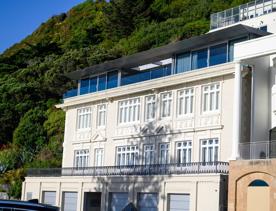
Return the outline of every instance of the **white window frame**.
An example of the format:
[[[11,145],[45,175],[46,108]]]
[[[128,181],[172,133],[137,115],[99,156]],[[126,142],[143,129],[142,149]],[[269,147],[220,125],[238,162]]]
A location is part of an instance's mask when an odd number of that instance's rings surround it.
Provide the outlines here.
[[[116,147],[116,159],[115,159],[117,167],[118,166],[130,166],[137,165],[139,161],[139,153],[138,146],[136,145],[130,145],[128,146],[120,146]]]
[[[156,95],[147,95],[149,96],[145,96],[145,107],[144,105],[145,111],[145,117],[144,115],[145,122],[147,122],[155,120],[156,116],[156,109],[157,111],[156,102],[157,104],[156,99]]]
[[[170,160],[169,155],[170,157],[170,153],[169,151],[170,147],[169,143],[160,143],[159,146],[159,164],[169,164]],[[164,154],[165,152],[165,157],[162,157],[163,152],[161,151],[165,151]]]
[[[100,103],[97,107],[97,127],[100,128],[104,128],[106,126],[107,112],[107,104],[105,103],[101,104]]]
[[[194,101],[195,99],[194,88],[185,88],[187,89],[178,90],[177,93],[177,116],[180,117],[190,116],[193,115],[194,111]]]
[[[219,143],[219,139],[217,138],[210,138],[206,139],[202,139],[201,142],[201,148],[200,152],[201,156],[201,162],[206,163],[210,162],[214,162],[219,161],[219,152],[220,148]]]
[[[186,141],[182,141],[176,142],[176,161],[178,164],[182,164],[191,163],[192,161],[192,141],[190,140],[184,140]]]
[[[87,107],[83,108],[77,109],[77,130],[84,130],[91,129],[92,110],[91,107]]]
[[[118,123],[121,125],[126,124],[135,123],[140,121],[140,112],[141,104],[139,96],[138,98],[134,98],[121,101],[118,102]]]
[[[74,167],[77,168],[82,168],[89,167],[89,149],[81,149],[79,150],[75,150],[74,153]]]
[[[104,166],[104,148],[95,148],[95,159],[94,163],[95,167],[100,167]]]
[[[160,93],[160,114],[161,118],[170,118],[172,116],[173,98],[173,94],[171,90],[170,92],[168,92]]]
[[[203,114],[214,113],[216,113],[220,111],[220,107],[221,99],[220,101],[221,93],[221,84],[219,83],[214,83],[210,84],[202,86],[202,110]]]
[[[155,148],[154,144],[145,144],[143,150],[144,150],[143,153],[143,164],[146,165],[150,165],[155,164],[155,157],[156,151],[155,153]]]

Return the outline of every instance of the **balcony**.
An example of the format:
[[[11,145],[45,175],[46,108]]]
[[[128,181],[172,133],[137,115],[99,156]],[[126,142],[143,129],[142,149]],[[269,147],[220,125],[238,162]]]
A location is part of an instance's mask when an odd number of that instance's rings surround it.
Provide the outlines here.
[[[229,164],[226,162],[197,162],[181,164],[159,164],[149,165],[115,166],[89,167],[81,168],[67,168],[35,169],[28,169],[27,174],[28,177],[49,177],[72,176],[123,176],[156,175],[178,175],[201,174],[228,174],[228,168]]]
[[[266,141],[260,142],[262,141],[258,142],[254,142],[240,143],[239,146],[239,152],[240,158],[245,160],[262,159],[267,159],[276,158],[276,141]]]
[[[221,12],[215,13],[211,15],[211,23],[210,27],[211,29],[212,30],[223,27],[240,22],[241,21],[251,19],[257,17],[274,12],[276,11],[276,0],[256,0],[239,6]]]

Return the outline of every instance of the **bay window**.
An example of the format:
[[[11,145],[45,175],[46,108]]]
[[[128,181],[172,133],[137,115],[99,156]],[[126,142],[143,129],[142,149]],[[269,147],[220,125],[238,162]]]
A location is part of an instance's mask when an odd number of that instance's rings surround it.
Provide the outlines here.
[[[182,141],[184,142],[180,142],[176,143],[177,160],[177,163],[180,164],[185,163],[189,163],[191,162],[192,150],[192,142],[190,141]]]
[[[187,89],[178,91],[178,100],[177,98],[178,106],[178,116],[181,116],[191,114],[193,113],[194,90],[193,88],[189,88]]]
[[[140,100],[139,98],[136,98],[132,99],[119,102],[119,123],[128,123],[135,122],[139,121],[140,117]]]
[[[83,129],[87,129],[91,128],[91,108],[89,107],[87,108],[82,108],[77,110],[77,129],[79,130]]]
[[[152,96],[146,96],[145,99],[145,121],[150,121],[155,119],[156,107],[156,99],[155,95],[150,95]]]
[[[98,105],[97,108],[97,126],[100,127],[104,127],[106,124],[106,104],[100,104],[102,105]]]
[[[201,141],[201,161],[204,162],[214,162],[218,161],[219,146],[219,142],[218,139],[205,139]]]
[[[88,167],[89,163],[89,150],[87,149],[83,149],[81,150],[75,150],[74,161],[74,167],[79,168]]]
[[[162,118],[169,117],[171,116],[172,104],[172,93],[170,92],[166,93],[162,93],[161,96],[161,116]]]
[[[210,112],[217,111],[219,110],[220,98],[220,85],[218,84],[210,84],[212,85],[203,86],[203,112]]]
[[[116,156],[116,161],[118,166],[132,165],[136,165],[138,162],[138,147],[136,146],[120,146],[122,147],[117,147]]]

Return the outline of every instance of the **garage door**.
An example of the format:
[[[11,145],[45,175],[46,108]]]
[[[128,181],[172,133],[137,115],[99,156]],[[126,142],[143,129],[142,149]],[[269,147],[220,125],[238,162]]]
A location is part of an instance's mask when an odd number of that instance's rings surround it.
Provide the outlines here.
[[[76,211],[77,209],[77,192],[63,192],[63,207],[62,205],[63,209],[61,210],[66,211]]]
[[[128,203],[128,193],[110,193],[110,211],[121,211]]]
[[[190,211],[190,195],[188,194],[170,194],[169,197],[169,211]]]
[[[138,197],[138,205],[139,211],[157,211],[158,209],[158,194],[156,193],[140,193]]]
[[[44,191],[43,194],[43,200],[42,200],[44,204],[55,205],[56,203],[56,192],[54,191]]]

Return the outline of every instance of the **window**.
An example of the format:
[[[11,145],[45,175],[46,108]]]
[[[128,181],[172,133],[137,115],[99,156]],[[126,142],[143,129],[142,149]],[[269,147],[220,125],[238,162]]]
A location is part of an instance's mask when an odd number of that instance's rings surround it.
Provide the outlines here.
[[[258,29],[265,32],[267,32],[267,26],[263,26]]]
[[[118,86],[118,72],[116,71],[111,72],[107,73],[107,88],[110,89],[108,88],[113,88]]]
[[[105,90],[107,88],[106,85],[106,74],[104,74],[99,76],[98,77],[98,91]]]
[[[208,63],[207,64],[208,58],[208,49],[206,48],[207,49],[203,49],[196,51],[192,52],[192,68],[193,70],[196,69],[207,67]]]
[[[91,108],[81,108],[83,109],[78,109],[77,112],[77,129],[86,129],[91,128]]]
[[[128,123],[135,122],[139,121],[140,113],[140,99],[138,98],[134,98],[136,99],[132,99],[119,102],[119,123]]]
[[[169,160],[169,144],[167,143],[163,143],[165,144],[160,144],[159,155],[160,164],[168,164]]]
[[[56,192],[54,191],[43,191],[42,194],[42,198],[43,196],[42,201],[45,205],[46,204],[54,206],[56,205]]]
[[[124,146],[122,147],[117,147],[117,164],[118,166],[131,165],[136,165],[138,161],[138,147],[136,146]]]
[[[178,115],[181,116],[194,113],[193,112],[193,106],[194,94],[194,90],[193,88],[189,88],[187,89],[178,91]]]
[[[219,146],[219,142],[218,139],[206,139],[201,141],[201,158],[202,162],[213,162],[218,161]]]
[[[104,164],[104,149],[102,148],[98,148],[96,149],[95,150],[95,166],[100,167],[98,166],[103,166]]]
[[[89,150],[87,149],[83,149],[85,150],[75,150],[75,156],[74,167],[79,168],[88,167],[89,163]]]
[[[228,61],[230,62],[234,60],[234,45],[237,43],[242,42],[247,40],[247,37],[241,37],[243,38],[239,38],[234,40],[229,41],[228,56]]]
[[[227,62],[227,43],[222,43],[224,44],[220,44],[215,46],[210,47],[210,55],[209,66],[221,64]]]
[[[144,145],[144,163],[145,165],[149,165],[154,164],[155,156],[155,150],[154,145]]]
[[[158,194],[156,193],[139,193],[138,196],[138,210],[141,211],[158,211]]]
[[[104,127],[106,124],[106,104],[100,104],[102,105],[98,105],[97,108],[98,109],[97,112],[97,126],[100,127]]]
[[[176,73],[186,72],[191,70],[191,58],[190,53],[186,53],[178,55],[176,57]]]
[[[184,142],[180,142],[176,143],[177,160],[178,165],[179,164],[184,163],[189,163],[191,162],[192,148],[192,142],[190,141],[182,141]]]
[[[145,99],[145,121],[150,121],[155,119],[156,104],[156,100],[155,95],[150,95],[152,96],[146,96]]]
[[[220,86],[219,84],[212,84],[203,87],[203,112],[211,112],[219,110]]]
[[[161,94],[161,117],[163,118],[172,116],[171,115],[171,111],[172,105],[171,107],[172,101],[172,93],[170,92],[166,93]]]

